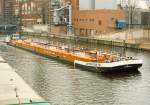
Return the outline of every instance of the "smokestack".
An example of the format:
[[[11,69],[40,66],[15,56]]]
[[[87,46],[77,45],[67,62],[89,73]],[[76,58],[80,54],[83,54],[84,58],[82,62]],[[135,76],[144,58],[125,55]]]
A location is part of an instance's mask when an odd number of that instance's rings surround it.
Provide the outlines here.
[[[90,9],[93,10],[95,9],[95,0],[90,0]]]

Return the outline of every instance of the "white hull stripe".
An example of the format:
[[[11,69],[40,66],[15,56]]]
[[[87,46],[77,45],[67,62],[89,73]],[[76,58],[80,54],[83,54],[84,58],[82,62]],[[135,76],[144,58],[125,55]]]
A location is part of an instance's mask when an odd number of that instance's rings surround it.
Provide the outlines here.
[[[142,60],[131,60],[121,61],[108,63],[104,63],[92,62],[87,62],[75,60],[74,63],[77,64],[83,65],[86,66],[99,67],[111,67],[109,68],[114,67],[115,67],[127,65],[135,65],[142,64]]]

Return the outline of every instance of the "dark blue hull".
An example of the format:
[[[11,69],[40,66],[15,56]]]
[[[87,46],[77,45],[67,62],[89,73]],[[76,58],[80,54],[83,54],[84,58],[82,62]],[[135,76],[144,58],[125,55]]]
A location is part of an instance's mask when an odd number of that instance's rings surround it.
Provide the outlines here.
[[[84,69],[85,70],[97,72],[115,72],[128,71],[132,71],[130,70],[135,71],[137,71],[139,67],[140,68],[142,65],[143,64],[138,64],[126,65],[114,67],[95,67],[89,66],[78,64],[76,64],[76,67],[79,67]]]

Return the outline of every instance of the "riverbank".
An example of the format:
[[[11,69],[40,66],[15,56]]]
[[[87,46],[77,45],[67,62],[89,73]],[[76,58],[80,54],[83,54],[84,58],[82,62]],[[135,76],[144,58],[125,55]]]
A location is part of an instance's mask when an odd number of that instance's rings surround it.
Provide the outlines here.
[[[88,43],[100,44],[103,45],[101,44],[105,45],[116,46],[120,47],[129,48],[135,49],[142,50],[150,51],[150,42],[144,41],[140,42],[140,41],[128,39],[129,40],[115,39],[111,38],[107,39],[109,38],[95,37],[97,36],[89,37],[78,36],[70,35],[61,35],[53,34],[51,35],[47,34],[31,33],[26,32],[22,32],[22,35],[28,36],[43,37],[48,37],[61,39],[74,41],[79,42],[77,41]]]
[[[8,65],[4,59],[0,56],[0,105],[18,104],[21,103],[27,103],[31,102],[31,100],[34,102],[39,101],[37,102],[41,102],[43,101],[42,97],[41,97],[27,84],[26,83],[15,71],[15,70]]]

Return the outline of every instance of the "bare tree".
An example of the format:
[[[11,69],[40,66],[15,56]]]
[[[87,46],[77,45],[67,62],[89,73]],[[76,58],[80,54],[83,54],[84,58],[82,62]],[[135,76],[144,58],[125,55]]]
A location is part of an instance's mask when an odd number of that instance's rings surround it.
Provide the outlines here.
[[[42,20],[42,24],[48,24],[49,22],[49,14],[50,10],[49,12],[49,7],[50,3],[49,5],[50,0],[39,0],[37,1],[36,2],[36,8],[37,12],[36,15],[38,15]]]
[[[138,0],[120,0],[119,2],[121,3],[118,5],[122,5],[120,6],[125,9],[128,15],[128,21],[129,25],[133,25],[134,14],[135,14],[137,8]]]
[[[150,0],[147,0],[147,6],[150,10]]]
[[[137,5],[137,0],[128,0],[126,7],[127,8],[129,17],[128,16],[129,20],[129,25],[133,26],[133,22],[135,11],[136,13]]]
[[[150,0],[147,0],[147,6],[149,10],[148,15],[148,21],[147,19],[148,23],[148,41],[150,38],[149,36],[150,32]]]
[[[127,16],[126,20],[127,18],[128,22],[128,29],[129,27],[128,34],[127,32],[125,38],[127,41],[128,37],[129,37],[133,38],[132,29],[131,31],[131,26],[133,26],[134,21],[134,17],[138,6],[137,5],[138,1],[136,0],[120,0],[120,4],[122,9],[123,7],[126,12]]]
[[[50,13],[49,8],[49,2],[51,1],[47,0],[42,0],[42,6],[41,4],[42,12],[42,16],[43,24],[48,24],[49,22],[49,11]]]

